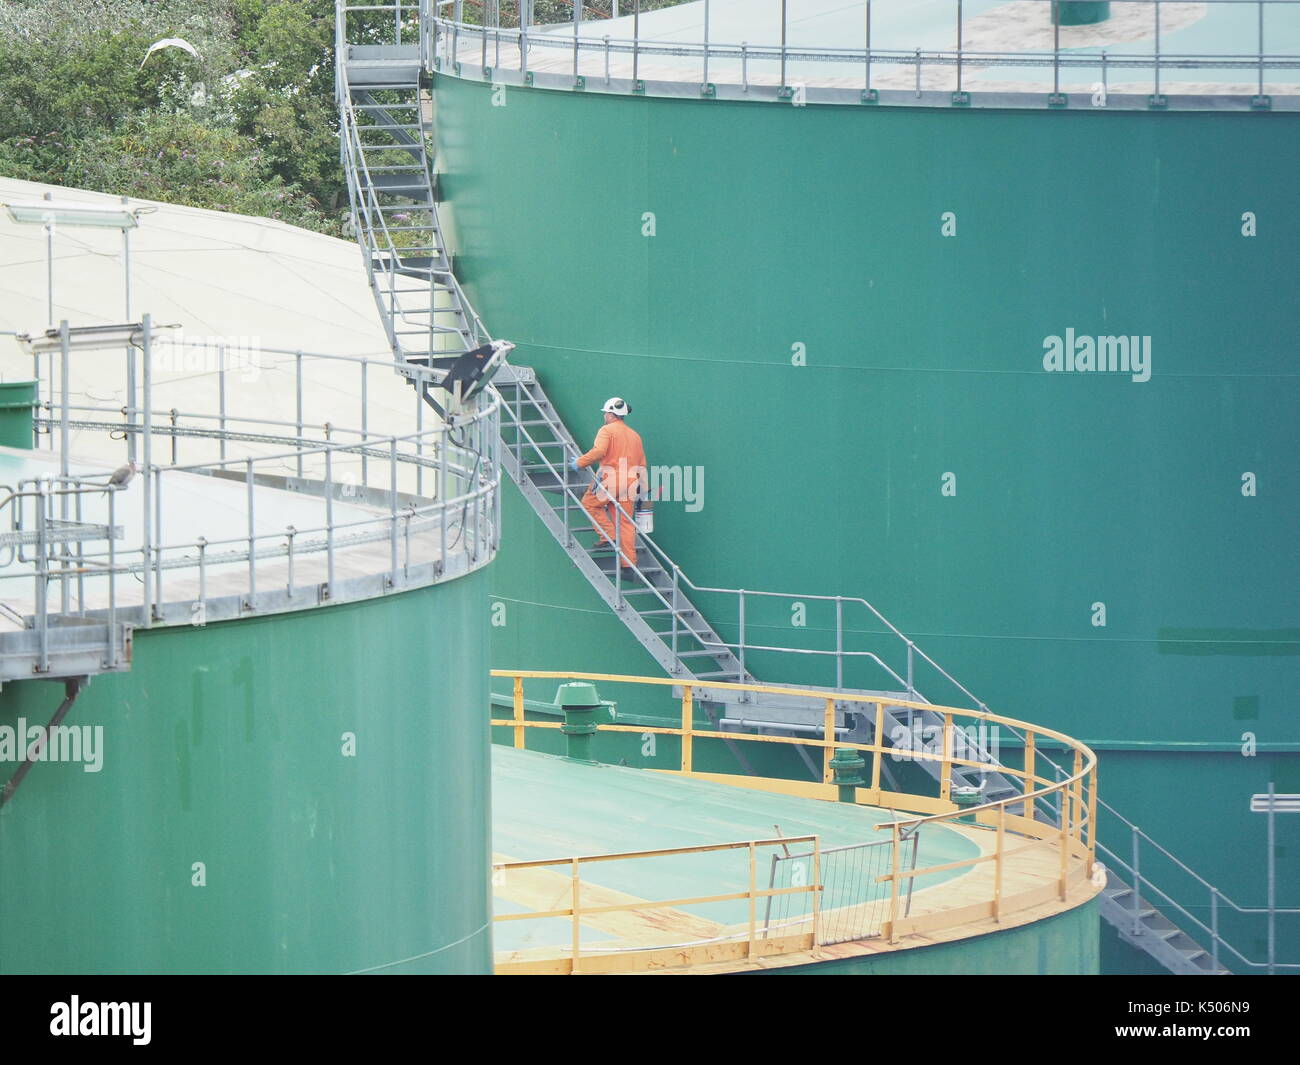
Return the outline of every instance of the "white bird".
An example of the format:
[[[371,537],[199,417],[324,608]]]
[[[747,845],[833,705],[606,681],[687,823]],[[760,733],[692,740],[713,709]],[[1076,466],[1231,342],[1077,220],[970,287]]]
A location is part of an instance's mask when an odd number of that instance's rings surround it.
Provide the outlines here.
[[[174,37],[161,39],[150,45],[141,64],[141,70],[153,52],[172,47],[180,48],[196,58],[200,58],[199,53],[192,44],[181,38]]]
[[[133,460],[114,471],[107,483],[107,489],[119,489],[126,488],[139,470],[139,466]]]

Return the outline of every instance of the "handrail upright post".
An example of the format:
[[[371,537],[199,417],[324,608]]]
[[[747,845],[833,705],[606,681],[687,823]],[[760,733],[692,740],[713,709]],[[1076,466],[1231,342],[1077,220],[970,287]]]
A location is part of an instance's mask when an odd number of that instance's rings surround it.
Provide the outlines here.
[[[831,762],[834,755],[835,729],[835,698],[826,698],[824,702],[823,719],[823,738],[825,745],[823,749],[823,784],[830,784],[834,778]]]
[[[962,58],[963,4],[962,0],[957,0],[957,29],[956,78],[956,91],[959,95],[962,91]]]
[[[898,823],[894,822],[891,827],[892,831],[891,852],[890,923],[889,942],[895,945],[898,941],[899,876],[900,870],[900,832]]]
[[[1212,966],[1216,971],[1220,968],[1219,963],[1218,905],[1218,890],[1211,886],[1211,925],[1212,943],[1211,950]]]
[[[843,672],[843,597],[836,595],[836,690],[842,690],[844,685]]]
[[[746,644],[746,594],[744,589],[738,589],[738,626],[739,632],[738,657],[742,677],[747,676],[745,648]],[[747,697],[749,693],[744,693],[741,701],[748,701]]]
[[[681,772],[685,775],[691,774],[693,770],[693,704],[692,685],[683,685],[682,691],[681,730]]]
[[[227,457],[227,409],[226,386],[226,350],[223,342],[218,347],[218,377],[220,437],[219,442],[219,459],[224,462]]]
[[[141,366],[143,381],[143,437],[141,442],[143,479],[142,477],[142,527],[143,531],[142,548],[142,566],[144,615],[142,624],[146,629],[152,625],[154,600],[150,564],[152,552],[151,479],[152,461],[152,316],[145,313],[142,317],[142,351]]]
[[[1131,827],[1131,840],[1133,887],[1134,896],[1132,910],[1132,935],[1140,935],[1140,919],[1141,897],[1140,850],[1139,829],[1135,825]]]
[[[303,355],[302,351],[296,351],[295,357],[296,416],[298,439],[297,472],[299,480],[304,477],[303,453],[301,447],[304,435],[303,400],[303,380],[302,365]]]
[[[994,919],[996,923],[1001,923],[1002,911],[1002,896],[1004,875],[1005,853],[1005,835],[1006,803],[999,803],[997,807],[998,813],[998,820],[996,836],[995,878],[994,893]]]
[[[944,713],[942,717],[943,721],[942,746],[942,759],[940,773],[940,799],[949,800],[951,795],[953,722],[952,713]]]
[[[525,732],[525,712],[523,675],[516,675],[513,679],[512,703],[514,726],[513,744],[516,749],[524,749],[526,745]]]
[[[575,856],[571,861],[571,973],[577,973],[579,969],[580,939],[580,869],[579,858]]]
[[[116,668],[118,661],[115,633],[116,629],[116,551],[113,533],[115,522],[115,491],[109,491],[107,500],[108,514],[108,609],[109,665],[110,669]]]
[[[256,594],[255,551],[255,511],[254,459],[250,456],[246,461],[246,483],[248,510],[248,580],[249,584],[248,607],[253,610]]]
[[[332,452],[332,447],[327,444],[324,451],[325,467],[325,506],[327,561],[327,596],[332,598],[334,589],[334,546]]]
[[[703,86],[707,87],[709,80],[709,36],[710,14],[710,0],[704,0],[704,20],[703,43]]]
[[[876,702],[873,741],[874,753],[871,786],[875,796],[874,801],[878,802],[880,786],[883,752],[883,702]]]
[[[1264,99],[1264,0],[1260,0],[1258,7],[1260,10],[1260,100]]]
[[[787,53],[787,0],[781,0],[781,33],[780,76],[779,80],[781,89],[785,89],[786,83]]]
[[[1154,47],[1155,51],[1154,58],[1154,95],[1158,99],[1160,95],[1161,51],[1161,35],[1160,0],[1154,0],[1154,17],[1155,21],[1154,32]]]
[[[398,491],[397,462],[397,439],[394,435],[390,440],[390,565],[391,569],[390,586],[396,584],[398,568],[398,520],[397,501]]]
[[[756,907],[756,842],[751,839],[748,843],[748,931],[747,956],[752,959],[755,955],[757,918]]]

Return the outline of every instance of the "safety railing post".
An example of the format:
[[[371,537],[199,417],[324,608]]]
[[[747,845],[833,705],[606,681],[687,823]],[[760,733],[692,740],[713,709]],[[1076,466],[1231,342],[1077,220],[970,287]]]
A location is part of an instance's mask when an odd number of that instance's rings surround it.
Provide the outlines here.
[[[143,477],[142,482],[142,559],[143,599],[144,607],[142,625],[147,628],[152,625],[154,601],[150,563],[152,555],[152,524],[151,501],[152,479],[150,475],[152,468],[152,317],[146,313],[142,318],[142,355],[141,359],[143,382],[143,431],[141,444]]]
[[[890,923],[889,942],[895,945],[898,941],[899,878],[900,870],[900,831],[898,823],[894,822],[891,826],[892,835],[891,848],[890,907]]]
[[[693,770],[693,694],[691,685],[684,685],[682,690],[681,725],[681,773],[690,774]]]
[[[866,0],[865,7],[865,44],[864,53],[865,57],[864,86],[864,92],[869,96],[871,89],[871,47],[872,25],[871,0]]]
[[[360,395],[361,409],[360,415],[362,444],[361,457],[361,482],[362,488],[368,486],[368,453],[369,449],[368,418],[368,361],[362,361],[360,365],[361,383],[360,381],[361,391]]]
[[[702,80],[703,86],[706,90],[709,82],[709,39],[710,17],[710,0],[704,0],[703,57]]]
[[[1006,803],[999,803],[997,807],[998,818],[996,838],[995,877],[993,907],[993,915],[995,922],[1000,923],[1002,914],[1002,897],[1004,877],[1005,851],[1005,835]]]
[[[579,859],[575,856],[571,861],[571,972],[577,973],[579,969],[580,939],[580,868]]]
[[[334,589],[334,548],[333,495],[332,447],[327,446],[324,450],[325,472],[324,492],[325,496],[325,512],[327,555],[327,572],[326,595],[332,597]]]
[[[746,592],[741,588],[738,592],[738,656],[742,678],[747,675],[746,662]]]
[[[909,638],[906,642],[907,656],[907,668],[906,673],[907,689],[909,700],[916,701],[916,692],[914,684],[914,655],[915,645]]]
[[[1161,88],[1161,33],[1160,0],[1154,0],[1154,94],[1158,101]]]
[[[1211,887],[1211,950],[1212,968],[1217,972],[1219,968],[1219,949],[1218,892],[1216,888]]]
[[[1035,776],[1036,772],[1036,736],[1034,732],[1030,731],[1026,733],[1024,744],[1024,770],[1023,791],[1028,794],[1036,790]],[[1023,815],[1032,822],[1035,818],[1035,801],[1031,798],[1025,801],[1023,805]]]
[[[843,597],[836,595],[836,679],[835,684],[837,689],[842,690],[844,686],[843,667]]]
[[[196,546],[198,557],[199,581],[199,601],[200,617],[205,617],[206,609],[206,547],[208,542],[205,536],[200,535],[196,541]]]
[[[963,0],[957,0],[956,29],[956,91],[959,95],[962,91],[962,74],[963,50],[962,46],[963,24]]]
[[[952,762],[953,719],[951,713],[943,713],[942,718],[943,723],[942,742],[942,759],[940,773],[940,798],[947,801],[951,795]]]
[[[224,462],[227,457],[227,409],[226,386],[226,350],[223,342],[218,347],[218,381],[219,403],[219,426],[220,430],[219,447],[219,459]]]
[[[1261,0],[1258,4],[1258,94],[1262,101],[1264,95],[1264,4]]]
[[[1131,931],[1134,936],[1141,934],[1140,917],[1142,886],[1142,880],[1140,870],[1140,848],[1139,829],[1134,824],[1131,828],[1131,863],[1133,882],[1132,925]]]
[[[398,483],[397,440],[395,436],[390,439],[390,483],[389,487],[390,505],[390,585],[396,584],[398,572]]]
[[[756,950],[757,904],[756,849],[756,842],[751,839],[748,843],[748,932],[747,957],[754,958]]]
[[[633,61],[632,72],[633,88],[639,79],[639,30],[640,0],[635,0],[633,16],[634,26],[632,60]]]
[[[671,612],[671,647],[673,658],[677,661],[680,620],[679,592],[680,576],[680,569],[674,562],[673,567],[673,576]]]
[[[812,858],[813,862],[812,879],[812,944],[814,948],[820,945],[821,937],[821,901],[822,891],[821,866],[820,835],[814,837]]]
[[[781,22],[780,33],[780,71],[779,84],[781,89],[786,88],[787,52],[787,0],[781,0],[780,9]]]
[[[1060,92],[1060,0],[1052,0],[1050,11],[1053,21],[1053,98],[1059,98]]]
[[[825,698],[823,712],[823,733],[822,738],[825,745],[822,750],[822,762],[823,784],[830,784],[835,777],[831,765],[834,754],[835,730],[835,700],[831,698]]]
[[[872,790],[878,794],[880,787],[883,753],[883,702],[876,702],[873,736],[873,762],[871,784]]]
[[[290,525],[286,527],[287,574],[286,575],[287,595],[291,600],[295,593],[294,564],[294,542],[297,531],[295,526]]]
[[[154,513],[154,524],[157,535],[155,550],[155,579],[154,584],[156,601],[160,606],[164,603],[163,592],[163,554],[165,546],[165,538],[163,534],[162,477],[163,469],[159,467],[155,472]]]
[[[114,534],[116,503],[116,490],[108,492],[107,502],[108,514],[108,571],[107,575],[108,593],[108,602],[109,668],[116,668],[118,661],[116,634],[116,551]]]
[[[301,445],[303,440],[304,430],[303,399],[303,353],[299,350],[295,355],[296,422],[298,443],[297,466],[297,475],[300,480],[304,477],[304,458]]]
[[[256,589],[255,528],[255,499],[254,460],[250,456],[246,461],[247,522],[248,558],[248,609],[255,609]]]
[[[514,726],[513,744],[516,749],[522,749],[526,746],[525,733],[525,712],[523,675],[516,675],[513,679],[512,703]]]

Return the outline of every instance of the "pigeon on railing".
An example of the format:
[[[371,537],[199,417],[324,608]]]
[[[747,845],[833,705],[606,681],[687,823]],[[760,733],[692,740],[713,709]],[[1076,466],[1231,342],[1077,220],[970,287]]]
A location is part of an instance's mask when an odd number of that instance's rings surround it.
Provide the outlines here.
[[[117,490],[126,488],[139,470],[137,463],[133,460],[117,468],[111,475],[106,484],[106,490]]]

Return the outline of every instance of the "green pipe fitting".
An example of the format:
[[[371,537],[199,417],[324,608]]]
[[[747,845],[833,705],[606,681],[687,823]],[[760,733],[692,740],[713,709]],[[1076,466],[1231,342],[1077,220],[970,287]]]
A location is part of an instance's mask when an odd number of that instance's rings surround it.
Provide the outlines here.
[[[834,783],[838,789],[838,801],[846,803],[856,803],[855,789],[865,785],[865,780],[861,774],[866,763],[856,750],[839,748],[829,763],[834,775]]]

